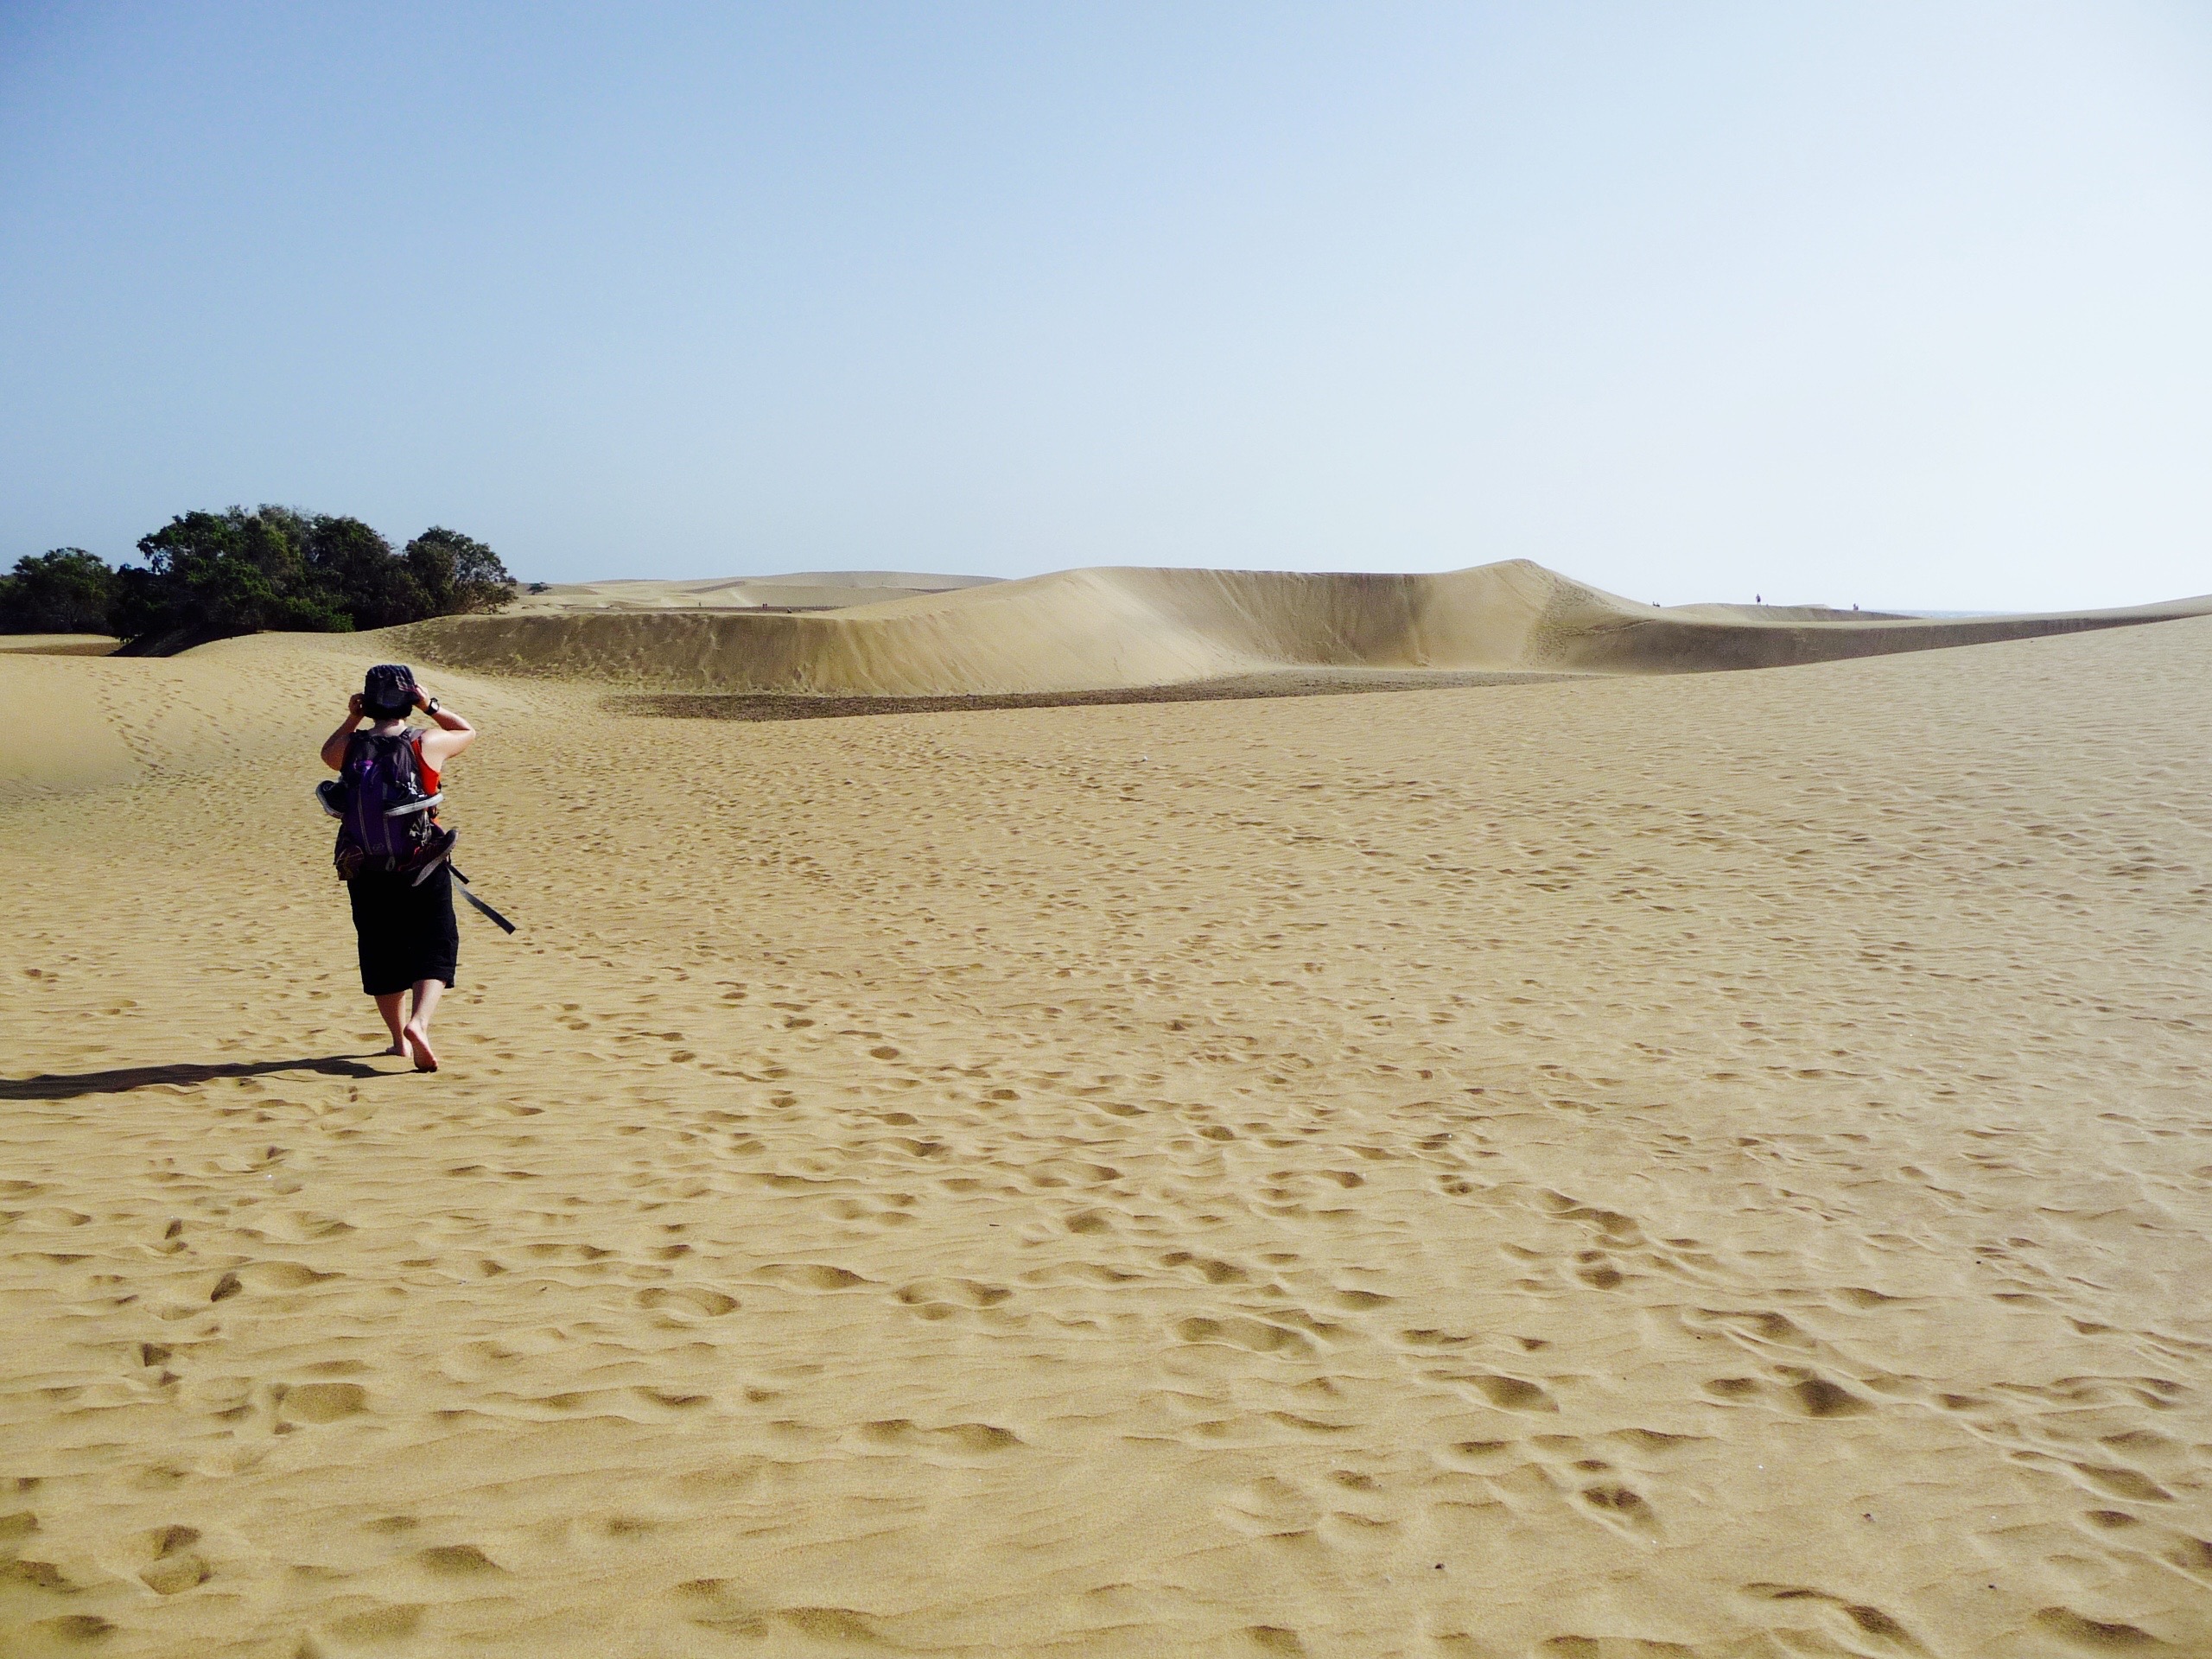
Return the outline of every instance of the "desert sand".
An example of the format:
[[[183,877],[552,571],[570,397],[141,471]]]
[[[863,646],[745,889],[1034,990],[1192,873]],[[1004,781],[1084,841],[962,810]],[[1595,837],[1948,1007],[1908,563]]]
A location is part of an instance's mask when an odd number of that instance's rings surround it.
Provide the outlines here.
[[[627,579],[569,584],[534,583],[519,594],[506,614],[594,613],[663,613],[672,610],[836,609],[983,586],[992,579],[965,575],[874,571],[850,571],[696,580]]]
[[[1574,673],[1667,673],[1777,666],[2120,626],[2212,613],[2212,597],[2104,613],[1936,619],[1861,617],[1819,607],[1649,606],[1582,584],[1522,559],[1435,575],[1337,575],[1128,568],[1082,569],[846,607],[822,614],[785,614],[676,603],[618,610],[586,596],[538,595],[537,611],[441,619],[391,632],[398,647],[442,663],[508,673],[632,684],[666,692],[843,697],[1048,696],[1232,683],[1249,695],[1268,677],[1302,682],[1320,672],[1345,680],[1456,672],[1496,677]],[[680,595],[686,584],[635,583],[631,588]]]
[[[807,618],[518,617],[359,637],[258,636],[162,660],[0,656],[0,1652],[143,1656],[948,1654],[2008,1656],[2212,1652],[2212,617],[1960,643],[1954,623],[1608,616],[1521,569],[1535,609],[1427,603],[1377,577],[1370,608],[1222,576],[1217,608],[1168,603],[1192,573],[1085,573]],[[468,914],[435,1077],[384,1058],[310,788],[315,751],[366,663],[404,653],[486,734],[446,779],[464,869],[523,929],[511,939]],[[639,714],[639,695],[1002,695],[1421,668],[1536,677],[1375,695],[1167,701],[755,722]],[[724,629],[758,623],[795,642],[779,679]],[[1105,594],[1038,620],[1020,588]]]
[[[109,635],[54,633],[40,634],[0,634],[0,652],[40,655],[105,656],[113,652],[122,642]]]

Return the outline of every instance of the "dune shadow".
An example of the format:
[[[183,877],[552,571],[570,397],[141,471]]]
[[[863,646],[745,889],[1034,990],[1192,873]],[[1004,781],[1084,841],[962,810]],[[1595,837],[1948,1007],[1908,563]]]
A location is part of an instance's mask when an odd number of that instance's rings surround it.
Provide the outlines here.
[[[185,1085],[228,1078],[253,1077],[298,1071],[363,1080],[388,1075],[348,1054],[278,1060],[215,1064],[186,1063],[39,1076],[19,1079],[0,1078],[0,1101],[68,1100],[86,1095],[123,1092],[162,1084]]]
[[[603,698],[602,707],[616,715],[765,721],[913,714],[959,713],[1128,704],[1254,700],[1497,686],[1550,681],[1575,677],[1543,671],[1308,668],[1162,684],[1050,692],[946,695],[875,696],[781,692],[616,694]]]

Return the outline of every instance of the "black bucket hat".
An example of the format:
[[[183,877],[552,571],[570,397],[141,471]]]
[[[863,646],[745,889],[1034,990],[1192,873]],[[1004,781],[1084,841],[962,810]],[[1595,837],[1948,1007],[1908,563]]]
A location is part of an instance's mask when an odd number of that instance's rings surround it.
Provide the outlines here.
[[[417,685],[410,669],[405,664],[387,664],[373,666],[365,672],[362,695],[364,712],[381,721],[402,718],[413,708]]]

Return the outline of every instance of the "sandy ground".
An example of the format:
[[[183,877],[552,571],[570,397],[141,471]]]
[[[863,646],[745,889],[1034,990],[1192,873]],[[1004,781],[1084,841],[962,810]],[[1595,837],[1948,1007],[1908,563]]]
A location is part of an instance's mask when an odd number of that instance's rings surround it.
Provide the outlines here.
[[[881,603],[910,597],[988,585],[993,579],[963,575],[868,571],[798,573],[793,575],[683,580],[625,579],[579,583],[527,584],[506,611],[508,614],[560,614],[762,608],[833,609]]]
[[[108,635],[53,633],[29,634],[0,633],[0,653],[19,653],[38,655],[103,656],[111,654],[121,642]]]
[[[1314,697],[751,723],[611,715],[599,690],[551,682],[425,677],[486,732],[447,779],[466,869],[524,928],[511,940],[470,915],[435,1077],[384,1058],[313,808],[314,750],[378,641],[258,638],[166,661],[0,658],[0,1651],[156,1655],[1243,1654],[1522,1656],[2042,1655],[2212,1652],[2212,620],[1766,671]]]

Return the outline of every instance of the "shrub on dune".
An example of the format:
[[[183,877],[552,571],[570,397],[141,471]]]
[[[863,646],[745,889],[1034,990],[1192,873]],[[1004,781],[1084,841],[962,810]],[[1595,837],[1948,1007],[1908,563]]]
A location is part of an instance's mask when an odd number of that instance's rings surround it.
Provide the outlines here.
[[[461,533],[434,526],[397,553],[380,533],[359,518],[266,505],[181,514],[137,543],[146,563],[115,572],[111,626],[134,654],[165,654],[213,639],[258,631],[340,632],[384,627],[459,611],[494,609],[512,598],[515,584],[492,549]]]
[[[0,632],[48,633],[103,633],[108,632],[118,588],[117,573],[94,554],[73,546],[19,558],[10,576],[0,577]]]
[[[433,525],[407,544],[404,556],[410,572],[429,597],[435,614],[453,614],[497,610],[514,599],[518,584],[490,547],[458,531]]]

